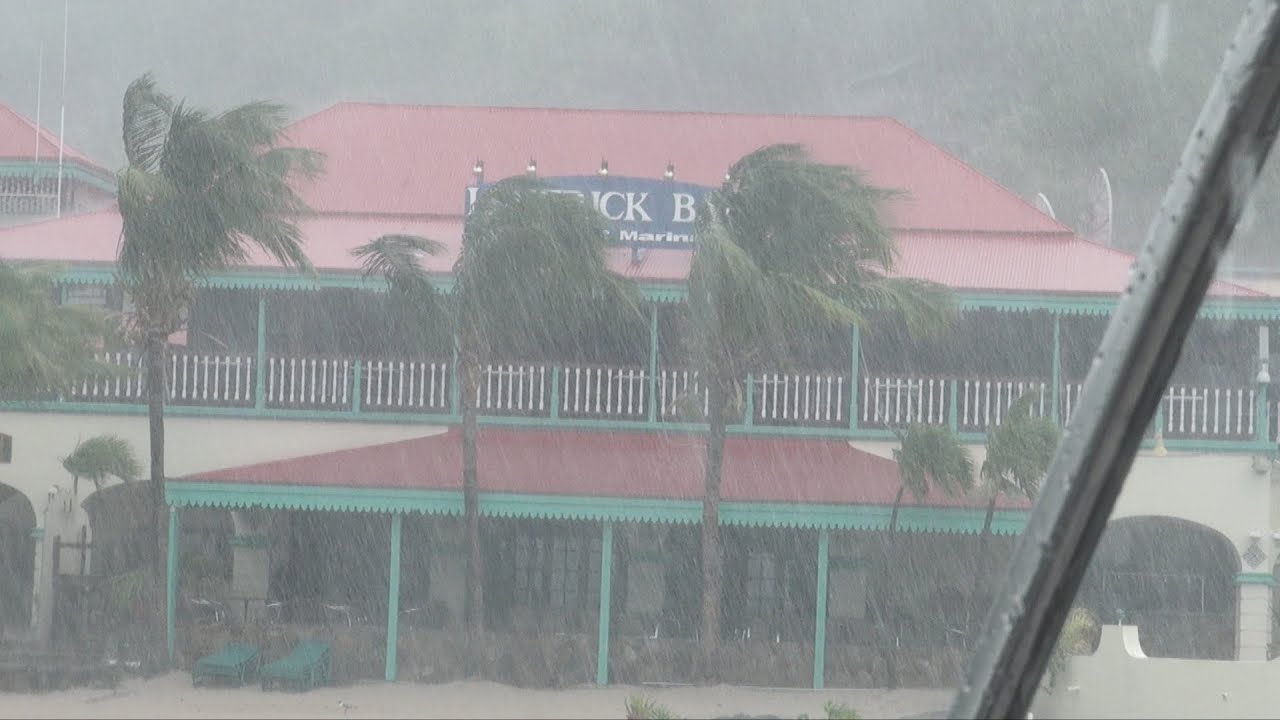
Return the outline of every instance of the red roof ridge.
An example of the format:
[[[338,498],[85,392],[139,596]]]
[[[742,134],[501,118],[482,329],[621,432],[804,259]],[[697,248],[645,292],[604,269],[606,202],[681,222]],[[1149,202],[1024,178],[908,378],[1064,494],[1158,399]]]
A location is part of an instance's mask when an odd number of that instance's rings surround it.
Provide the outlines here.
[[[6,113],[19,123],[38,135],[43,140],[47,143],[56,146],[58,145],[58,138],[45,128],[36,124],[34,120],[30,119],[7,104],[0,103],[0,112]],[[64,162],[69,160],[85,167],[90,170],[110,175],[110,171],[90,159],[87,155],[65,141],[62,143],[64,151]],[[17,156],[7,157],[7,159],[30,159],[34,161],[34,152],[30,157],[24,156]]]
[[[888,122],[913,136],[921,142],[935,149],[938,153],[967,174],[982,182],[990,185],[1000,192],[1015,199],[1018,203],[1039,214],[1046,218],[1066,232],[1075,234],[1075,231],[1058,220],[1044,213],[1018,194],[993,177],[982,172],[956,155],[951,151],[935,143],[913,128],[894,117],[884,117]]]

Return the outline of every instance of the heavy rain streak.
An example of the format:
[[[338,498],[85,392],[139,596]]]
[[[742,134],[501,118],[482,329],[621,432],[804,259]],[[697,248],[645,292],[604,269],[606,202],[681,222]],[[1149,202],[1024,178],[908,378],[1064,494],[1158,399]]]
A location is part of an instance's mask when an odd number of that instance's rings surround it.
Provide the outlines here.
[[[309,0],[0,0],[0,717],[948,717],[1064,434],[1099,420],[1076,412],[1103,338],[1188,142],[1227,52],[1276,2],[1155,0],[935,0],[434,2]],[[1270,330],[1280,324],[1280,270],[1274,249],[1280,175],[1265,166],[1256,193],[1245,189],[1265,150],[1244,157],[1226,202],[1241,218],[1152,419],[1112,515],[1057,639],[1031,710],[1034,717],[1271,717],[1274,703],[1280,496],[1274,485],[1280,390],[1272,390]]]

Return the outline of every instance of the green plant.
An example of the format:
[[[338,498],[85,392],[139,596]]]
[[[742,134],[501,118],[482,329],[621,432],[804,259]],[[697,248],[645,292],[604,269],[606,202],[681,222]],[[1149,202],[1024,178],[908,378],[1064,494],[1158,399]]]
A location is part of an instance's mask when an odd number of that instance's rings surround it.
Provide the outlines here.
[[[849,705],[832,701],[825,702],[824,708],[828,720],[860,720],[861,716]]]
[[[675,720],[676,716],[671,713],[667,707],[643,695],[633,695],[626,700],[626,719],[631,720]]]
[[[1064,624],[1050,659],[1045,686],[1046,692],[1052,693],[1061,674],[1065,671],[1070,656],[1090,654],[1096,649],[1099,639],[1101,628],[1098,618],[1093,612],[1085,608],[1076,607],[1071,610]]]

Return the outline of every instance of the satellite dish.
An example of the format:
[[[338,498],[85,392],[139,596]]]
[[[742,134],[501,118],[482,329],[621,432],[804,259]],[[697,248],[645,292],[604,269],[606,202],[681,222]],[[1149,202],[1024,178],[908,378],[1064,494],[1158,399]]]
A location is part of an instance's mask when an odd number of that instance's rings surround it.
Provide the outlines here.
[[[1051,218],[1056,219],[1056,214],[1050,202],[1044,193],[1037,193],[1034,202],[1037,209]]]

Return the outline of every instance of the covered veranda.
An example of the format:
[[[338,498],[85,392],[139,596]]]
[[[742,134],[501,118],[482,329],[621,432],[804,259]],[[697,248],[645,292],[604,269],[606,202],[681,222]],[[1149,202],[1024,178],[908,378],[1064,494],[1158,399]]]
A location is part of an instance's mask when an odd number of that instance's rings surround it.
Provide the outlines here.
[[[595,635],[594,680],[603,685],[610,681],[611,621],[618,616],[613,586],[618,577],[620,531],[640,526],[695,526],[701,518],[705,439],[703,435],[537,430],[485,427],[478,434],[481,517],[548,524],[570,522],[596,529],[598,554],[589,599],[599,602],[590,614]],[[384,678],[397,679],[403,540],[407,519],[423,516],[445,519],[462,515],[460,430],[427,437],[203,473],[167,483],[166,500],[170,508],[167,623],[170,658],[175,655],[181,510],[195,507],[376,514],[388,519],[386,625]],[[804,562],[813,581],[810,635],[796,646],[812,655],[812,686],[822,687],[826,679],[828,598],[832,566],[832,536],[848,531],[871,531],[887,529],[899,481],[896,463],[837,440],[731,437],[727,442],[720,514],[721,525],[747,532],[807,532],[813,541],[800,544],[812,559]],[[918,501],[909,498],[898,514],[899,530],[977,534],[985,515],[968,500],[931,495]],[[1010,536],[1020,530],[1026,511],[1003,505],[994,518],[993,533]]]

